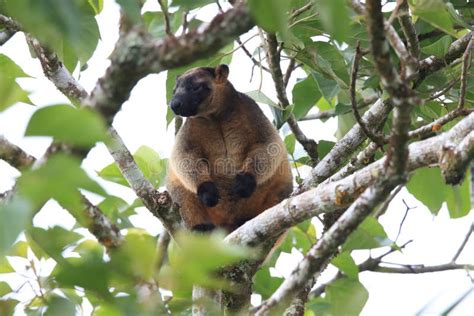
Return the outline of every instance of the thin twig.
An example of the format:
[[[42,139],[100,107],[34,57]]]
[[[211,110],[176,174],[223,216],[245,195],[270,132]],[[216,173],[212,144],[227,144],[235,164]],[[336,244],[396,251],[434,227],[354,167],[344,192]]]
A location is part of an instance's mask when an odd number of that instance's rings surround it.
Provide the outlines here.
[[[399,186],[395,188],[380,207],[374,212],[373,216],[378,219],[381,216],[385,213],[389,206],[391,202],[398,194],[404,186],[403,185],[399,185]]]
[[[307,11],[311,9],[313,5],[313,2],[311,1],[302,7],[293,11],[290,17],[290,21],[292,21],[297,17]]]
[[[171,31],[170,25],[169,14],[167,8],[163,2],[163,0],[158,0],[158,2],[160,6],[164,17],[165,23],[165,31],[168,36],[174,36],[174,35]]]
[[[459,117],[466,116],[473,112],[474,109],[456,109],[452,111],[430,123],[422,126],[416,129],[409,132],[408,135],[410,139],[419,138],[423,137],[431,133],[440,131],[442,127],[449,122]]]
[[[291,76],[291,75],[296,68],[295,67],[295,59],[293,56],[290,60],[288,67],[286,71],[283,79],[283,83],[285,88],[288,86],[289,80]]]
[[[284,85],[283,76],[280,66],[280,56],[277,50],[278,42],[275,34],[267,33],[264,39],[266,48],[267,60],[277,94],[280,105],[284,108],[288,107],[289,103]],[[308,154],[312,161],[314,166],[318,161],[317,143],[313,140],[307,137],[300,128],[293,114],[291,114],[287,120],[288,124],[296,139],[303,147]]]
[[[460,91],[458,106],[459,110],[460,109],[464,108],[467,80],[467,74],[469,67],[470,69],[471,61],[471,51],[473,43],[473,40],[472,35],[471,37],[462,58],[461,82]]]
[[[468,241],[471,235],[474,231],[474,224],[473,222],[470,226],[468,231],[463,241],[455,254],[452,259],[451,262],[454,263],[458,258],[462,252]]]
[[[400,4],[399,9],[398,19],[403,32],[408,44],[408,49],[412,57],[417,61],[418,61],[420,54],[420,47],[416,30],[412,21],[411,17],[409,13],[409,9],[407,0],[401,0]]]
[[[254,58],[253,56],[244,45],[245,43],[240,40],[240,38],[239,37],[236,41],[242,49],[244,52],[254,64],[254,65],[259,67],[267,72],[271,71],[266,67],[259,61]]]
[[[459,78],[454,78],[456,79],[451,80],[443,89],[431,95],[427,100],[427,101],[431,101],[436,99],[440,97],[445,95],[459,80]]]
[[[362,53],[360,47],[360,41],[357,44],[352,67],[351,71],[350,84],[350,94],[351,104],[355,119],[360,126],[365,135],[372,141],[377,144],[382,149],[384,145],[383,136],[376,135],[367,127],[360,114],[358,110],[356,96],[356,85],[357,75],[359,67],[359,63],[362,56]]]

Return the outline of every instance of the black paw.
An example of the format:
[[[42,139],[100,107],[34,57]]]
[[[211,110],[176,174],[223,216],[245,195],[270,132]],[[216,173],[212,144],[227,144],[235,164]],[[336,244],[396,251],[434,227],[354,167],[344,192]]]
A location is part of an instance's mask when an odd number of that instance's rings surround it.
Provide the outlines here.
[[[239,197],[246,198],[250,197],[253,192],[255,191],[256,187],[256,181],[255,177],[251,174],[242,172],[237,174],[234,183],[232,190],[233,195],[235,195]]]
[[[214,224],[210,223],[204,223],[200,224],[193,226],[191,230],[195,232],[206,233],[206,232],[210,232],[216,228],[216,227]]]
[[[216,185],[211,181],[207,181],[200,184],[197,190],[197,194],[200,201],[205,205],[209,207],[213,207],[213,206],[217,205],[218,202],[220,197]]]

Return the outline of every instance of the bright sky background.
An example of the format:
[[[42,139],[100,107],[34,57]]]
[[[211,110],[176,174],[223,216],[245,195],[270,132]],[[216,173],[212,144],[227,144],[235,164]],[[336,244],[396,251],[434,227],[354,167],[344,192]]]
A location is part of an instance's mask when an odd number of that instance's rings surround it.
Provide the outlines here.
[[[403,263],[432,265],[446,263],[451,260],[474,219],[474,212],[466,218],[450,220],[445,206],[437,217],[433,217],[426,208],[403,189],[399,198],[392,202],[386,215],[380,219],[390,238],[395,239],[405,210],[401,197],[413,208],[409,213],[399,239],[399,245],[413,238],[412,243],[405,248],[403,254],[396,253],[386,257],[385,261]],[[380,274],[368,272],[360,274],[360,279],[369,292],[369,300],[361,315],[413,315],[431,301],[430,315],[435,315],[473,286],[465,271],[450,271],[446,272],[417,275]],[[139,82],[115,119],[114,126],[132,153],[142,145],[152,146],[162,157],[168,157],[174,140],[174,127],[166,128],[165,116],[166,110],[165,88],[166,72],[158,75],[150,75]],[[22,87],[31,92],[30,98],[38,107],[60,103],[66,103],[67,99],[44,77],[38,60],[32,59],[22,34],[17,34],[6,44],[0,47],[0,53],[5,54],[15,61],[31,78],[18,80]],[[102,40],[86,71],[81,74],[79,81],[89,92],[110,63],[107,59],[118,37],[118,7],[113,1],[104,1],[104,10],[98,17]],[[0,113],[0,131],[6,138],[37,158],[41,157],[51,141],[47,137],[23,137],[25,128],[36,107],[20,104]],[[104,186],[109,193],[117,195],[131,202],[135,197],[131,190],[102,180],[94,174],[113,161],[104,145],[99,143],[83,162],[84,169]],[[230,80],[239,91],[246,92],[258,89],[261,83],[259,69],[255,69],[253,81],[249,82],[252,62],[239,50],[230,65]],[[72,217],[52,200],[34,217],[34,224],[43,227],[59,225],[71,230],[75,222]],[[323,123],[315,120],[299,123],[307,135],[315,139],[336,140],[333,135],[337,127],[337,119],[331,119]],[[143,209],[131,219],[133,223],[155,235],[161,230],[161,225],[148,211]],[[4,162],[0,160],[0,192],[10,189],[19,173]],[[277,263],[277,271],[283,275],[288,275],[294,266],[303,256],[295,251],[292,255],[283,256]],[[474,291],[453,311],[451,315],[471,315],[474,308]],[[457,262],[474,264],[474,238],[471,239]],[[276,100],[271,78],[265,73],[262,82],[262,89],[265,94]],[[207,21],[215,14],[215,6],[210,6],[198,14],[201,19]],[[323,282],[331,278],[336,270],[330,266],[319,280]],[[23,282],[23,278],[17,276],[5,278],[15,287]],[[367,257],[367,251],[357,251],[355,258],[358,263]],[[246,45],[252,53],[260,39],[256,37]],[[155,1],[148,1],[144,10],[159,10]],[[298,76],[303,77],[302,72],[295,72],[289,87],[295,82]],[[90,196],[94,204],[101,201],[95,196]],[[386,248],[372,252],[375,255],[385,252]],[[271,115],[267,106],[261,106],[267,115]],[[50,271],[46,268],[43,272],[46,276]],[[247,33],[242,39],[249,38]],[[319,223],[317,229],[321,232]]]

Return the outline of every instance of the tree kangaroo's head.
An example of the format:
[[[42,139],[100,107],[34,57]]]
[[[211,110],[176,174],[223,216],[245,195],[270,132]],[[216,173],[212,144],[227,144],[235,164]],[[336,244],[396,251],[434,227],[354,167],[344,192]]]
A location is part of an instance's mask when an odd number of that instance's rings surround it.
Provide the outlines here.
[[[207,116],[212,114],[218,112],[222,102],[217,101],[222,98],[224,90],[228,84],[227,78],[229,73],[229,69],[227,65],[222,64],[215,68],[207,67],[194,68],[177,77],[176,84],[173,91],[173,96],[170,103],[170,107],[176,115],[187,117],[194,116]]]

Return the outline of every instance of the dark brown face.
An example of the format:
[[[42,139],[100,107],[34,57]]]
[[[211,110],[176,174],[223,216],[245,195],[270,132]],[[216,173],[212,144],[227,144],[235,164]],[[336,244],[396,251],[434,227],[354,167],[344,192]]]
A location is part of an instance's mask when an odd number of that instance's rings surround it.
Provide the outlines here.
[[[207,100],[212,93],[212,86],[214,74],[214,68],[197,68],[189,71],[178,77],[173,91],[173,95],[170,106],[174,113],[177,115],[185,117],[196,116],[199,112],[201,106],[204,106]]]
[[[170,106],[174,113],[179,116],[188,117],[200,115],[204,115],[213,111],[211,104],[212,104],[212,95],[215,89],[227,81],[229,70],[227,65],[220,65],[215,68],[204,67],[191,69],[177,78],[173,92],[173,96],[170,103]]]

